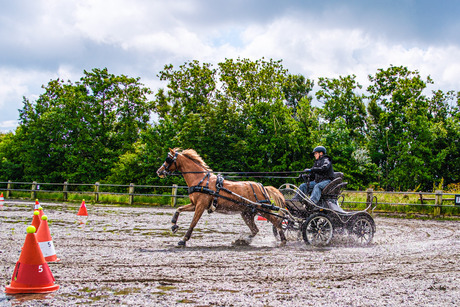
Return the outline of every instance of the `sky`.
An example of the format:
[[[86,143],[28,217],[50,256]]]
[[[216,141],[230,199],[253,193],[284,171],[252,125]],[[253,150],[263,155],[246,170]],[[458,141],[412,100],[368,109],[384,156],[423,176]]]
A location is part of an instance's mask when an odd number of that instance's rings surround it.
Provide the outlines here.
[[[156,75],[169,63],[177,67],[189,61],[217,64],[228,58],[268,59],[282,60],[283,66],[293,74],[301,74],[317,83],[319,77],[335,78],[355,74],[358,82],[365,87],[369,84],[368,75],[374,75],[378,70],[401,65],[420,72],[423,79],[430,75],[434,82],[433,89],[460,91],[460,1],[454,0],[262,0],[109,0],[0,0],[0,132],[14,131],[18,125],[19,111],[23,106],[23,96],[34,102],[44,91],[42,86],[57,78],[77,82],[87,70],[107,67],[109,73],[141,78],[140,82],[154,91],[165,86]]]

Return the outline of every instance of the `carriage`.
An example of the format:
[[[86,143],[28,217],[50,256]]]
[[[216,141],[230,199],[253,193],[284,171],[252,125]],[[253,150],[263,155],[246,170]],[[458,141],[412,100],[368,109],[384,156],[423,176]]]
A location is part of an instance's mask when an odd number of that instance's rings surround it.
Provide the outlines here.
[[[335,171],[333,180],[323,189],[320,200],[316,204],[296,186],[288,183],[282,185],[279,189],[285,199],[286,208],[288,212],[287,216],[283,222],[283,230],[292,236],[299,236],[301,235],[306,244],[317,246],[325,246],[330,243],[334,235],[344,235],[349,236],[354,244],[361,245],[367,245],[371,243],[376,229],[375,223],[368,211],[375,208],[376,202],[375,196],[367,204],[367,209],[360,211],[346,211],[342,209],[344,198],[342,191],[346,187],[347,183],[343,181],[344,177],[343,173]],[[277,229],[273,227],[274,234],[277,238],[279,234]]]
[[[308,196],[292,184],[284,184],[278,189],[251,181],[237,182],[226,180],[218,174],[214,174],[202,159],[195,151],[190,149],[182,151],[178,149],[171,149],[164,163],[157,171],[158,176],[163,178],[175,171],[180,172],[188,185],[190,204],[178,208],[173,216],[171,231],[176,232],[178,228],[177,222],[181,212],[194,212],[194,216],[188,230],[182,240],[178,242],[178,247],[184,247],[190,238],[194,228],[204,212],[239,213],[251,232],[247,239],[247,245],[259,231],[254,219],[258,215],[263,217],[273,224],[273,231],[276,237],[280,239],[283,246],[287,241],[285,233],[302,234],[305,243],[315,246],[324,246],[329,244],[334,234],[345,234],[356,239],[356,243],[365,245],[371,243],[375,232],[375,224],[371,215],[367,212],[373,205],[374,198],[368,202],[368,207],[364,211],[345,212],[338,203],[340,198],[343,204],[344,198],[341,193],[346,184],[343,180],[343,173],[335,173],[335,177],[323,190],[318,204],[313,203]]]

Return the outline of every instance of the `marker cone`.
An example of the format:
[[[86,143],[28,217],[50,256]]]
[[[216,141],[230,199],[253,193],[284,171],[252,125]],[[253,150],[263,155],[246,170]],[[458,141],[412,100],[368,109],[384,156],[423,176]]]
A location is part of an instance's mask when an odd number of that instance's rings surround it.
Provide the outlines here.
[[[59,289],[59,285],[54,284],[55,280],[48,265],[45,260],[38,244],[35,232],[36,230],[34,226],[29,226],[27,229],[27,234],[21,254],[15,267],[10,286],[5,286],[5,292],[8,294],[33,293],[47,293],[55,291]]]
[[[56,254],[53,242],[50,234],[48,222],[48,219],[46,215],[43,215],[41,222],[40,227],[36,234],[36,237],[41,250],[44,257],[47,262],[57,262],[61,260],[56,256]]]
[[[41,219],[42,221],[42,215],[43,217],[44,213],[43,209],[40,205],[37,210],[38,210],[39,214],[40,221]]]
[[[4,204],[4,200],[3,191],[0,196],[0,209],[3,209]]]
[[[38,210],[38,209],[40,206],[38,199],[36,199],[34,207],[34,210]]]
[[[88,216],[87,209],[85,204],[85,200],[83,200],[79,210],[77,214],[79,216]]]
[[[35,211],[34,211],[33,215],[33,219],[31,225],[35,227],[36,230],[38,230],[41,223],[41,221],[39,215],[39,211],[37,210]]]

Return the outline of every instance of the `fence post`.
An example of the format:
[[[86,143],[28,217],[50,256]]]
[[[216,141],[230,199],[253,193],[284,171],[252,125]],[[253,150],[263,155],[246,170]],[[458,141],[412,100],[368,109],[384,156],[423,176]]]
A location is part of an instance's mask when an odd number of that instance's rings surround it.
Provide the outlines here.
[[[33,200],[37,198],[36,196],[37,194],[36,195],[37,182],[35,181],[32,182],[31,193],[31,199]]]
[[[172,195],[173,195],[171,199],[171,207],[175,207],[177,203],[177,194],[178,186],[177,184],[173,184],[172,191]]]
[[[434,215],[436,216],[440,216],[441,212],[442,201],[442,197],[443,191],[441,190],[436,190],[435,193],[435,200]]]
[[[373,190],[372,188],[368,188],[366,191],[366,205],[367,207],[371,205],[373,198]]]
[[[63,187],[63,200],[65,203],[68,199],[68,183],[69,182],[65,181]]]
[[[8,180],[6,195],[6,198],[9,198],[10,196],[10,192],[12,185],[11,180]]]
[[[129,205],[132,205],[133,203],[134,197],[133,192],[134,194],[134,184],[132,183],[130,183],[129,190]]]
[[[97,182],[95,184],[95,202],[99,202],[99,192],[100,184],[101,183]]]

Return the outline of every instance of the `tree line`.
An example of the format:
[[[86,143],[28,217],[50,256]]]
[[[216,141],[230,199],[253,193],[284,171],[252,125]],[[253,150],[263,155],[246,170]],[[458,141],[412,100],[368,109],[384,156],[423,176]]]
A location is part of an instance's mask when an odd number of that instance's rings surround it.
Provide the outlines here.
[[[106,68],[84,71],[83,77],[75,82],[56,79],[43,86],[44,91],[35,102],[23,97],[23,107],[19,111],[19,125],[14,133],[0,134],[0,180],[50,182],[144,184],[184,183],[179,176],[160,181],[154,172],[163,162],[169,147],[194,148],[215,172],[270,172],[299,171],[313,164],[312,149],[319,144],[325,146],[334,163],[334,169],[344,173],[350,189],[379,188],[390,190],[431,190],[436,186],[460,182],[460,92],[436,90],[426,93],[435,81],[403,66],[390,66],[369,76],[369,86],[364,90],[353,75],[313,80],[298,74],[291,74],[278,60],[228,59],[216,65],[191,60],[178,67],[167,65],[157,75],[166,85],[154,92],[142,84],[139,78],[110,74]],[[257,180],[274,186],[284,183],[285,179],[264,178]]]

